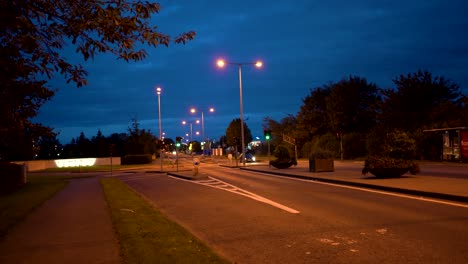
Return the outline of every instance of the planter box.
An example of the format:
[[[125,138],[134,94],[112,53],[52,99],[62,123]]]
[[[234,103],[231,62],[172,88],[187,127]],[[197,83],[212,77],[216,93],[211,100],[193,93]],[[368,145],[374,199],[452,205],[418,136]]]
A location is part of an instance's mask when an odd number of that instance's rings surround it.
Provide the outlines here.
[[[281,161],[273,160],[272,162],[271,160],[269,164],[274,167],[280,169],[285,169],[291,167],[291,166],[296,164],[295,163],[294,161]]]
[[[309,159],[309,171],[312,172],[333,172],[334,170],[334,159]]]
[[[377,177],[386,178],[395,178],[400,177],[404,174],[408,172],[410,170],[407,168],[372,168],[374,169],[369,169],[369,172],[372,174]]]

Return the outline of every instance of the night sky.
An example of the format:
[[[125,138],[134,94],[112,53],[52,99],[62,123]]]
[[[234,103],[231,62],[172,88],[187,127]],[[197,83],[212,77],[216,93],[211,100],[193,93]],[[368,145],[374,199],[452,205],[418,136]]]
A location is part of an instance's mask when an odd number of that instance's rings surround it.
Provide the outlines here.
[[[139,121],[140,127],[158,135],[158,102],[155,87],[160,86],[163,90],[161,97],[162,129],[168,137],[185,136],[190,127],[181,125],[182,119],[192,123],[202,114],[193,115],[188,111],[192,106],[205,113],[205,136],[218,139],[234,118],[239,118],[239,86],[237,65],[229,65],[223,69],[216,68],[216,60],[221,57],[231,62],[253,62],[259,59],[265,63],[262,69],[247,65],[242,68],[244,117],[254,137],[263,135],[263,119],[268,116],[278,121],[289,114],[297,115],[303,100],[312,89],[353,75],[363,77],[382,88],[394,88],[392,80],[401,74],[413,73],[420,69],[429,71],[436,76],[443,76],[459,84],[464,93],[468,94],[468,2],[461,0],[379,0],[333,0],[323,1],[299,0],[211,1],[159,1],[163,10],[152,18],[160,31],[175,36],[191,29],[197,32],[196,39],[185,45],[174,44],[169,47],[145,48],[149,55],[145,60],[135,63],[126,63],[109,55],[97,55],[93,61],[83,62],[70,46],[64,51],[70,61],[84,64],[89,73],[87,87],[77,88],[57,76],[50,84],[58,90],[55,97],[44,105],[35,121],[54,128],[62,144],[66,144],[83,132],[89,138],[95,136],[99,128],[106,137],[113,133],[126,132],[134,117]],[[200,125],[193,125],[193,131],[201,131]],[[216,108],[214,113],[207,112],[210,107]]]

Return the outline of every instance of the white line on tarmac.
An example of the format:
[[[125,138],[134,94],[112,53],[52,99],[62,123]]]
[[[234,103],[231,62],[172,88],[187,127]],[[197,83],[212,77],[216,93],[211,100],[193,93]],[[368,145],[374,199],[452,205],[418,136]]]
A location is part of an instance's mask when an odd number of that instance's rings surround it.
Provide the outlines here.
[[[210,176],[209,177],[212,181],[216,181],[224,184],[223,186],[215,185],[206,181],[197,181],[182,179],[177,177],[169,176],[175,179],[189,182],[201,185],[218,189],[244,196],[245,197],[253,199],[260,202],[265,203],[285,211],[293,214],[297,214],[301,212],[294,209],[278,203],[261,196],[257,195],[253,193],[217,179]]]
[[[337,184],[319,181],[311,179],[310,180],[278,175],[272,175],[267,173],[259,172],[253,172],[256,173],[261,174],[272,177],[279,177],[287,179],[306,182],[326,185],[344,188],[357,190],[381,194],[393,196],[410,199],[423,201],[460,207],[464,208],[468,208],[468,204],[466,204],[435,199],[415,196],[403,194],[395,193],[384,191],[370,189],[366,188],[351,186]]]

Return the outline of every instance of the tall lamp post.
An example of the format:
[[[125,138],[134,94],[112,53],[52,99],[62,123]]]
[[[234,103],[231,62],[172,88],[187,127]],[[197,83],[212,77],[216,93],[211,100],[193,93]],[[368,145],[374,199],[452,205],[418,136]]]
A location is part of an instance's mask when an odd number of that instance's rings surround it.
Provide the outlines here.
[[[245,155],[245,148],[244,127],[244,123],[243,108],[242,87],[242,66],[245,65],[253,65],[258,68],[260,68],[263,66],[263,62],[261,61],[243,63],[233,62],[228,62],[222,59],[217,60],[217,65],[220,69],[221,68],[225,67],[226,64],[236,65],[238,66],[239,82],[240,105],[240,111],[241,133],[241,137],[242,151],[243,163],[244,167],[246,162]]]
[[[201,118],[202,132],[202,140],[205,140],[205,136],[204,131],[205,133],[204,118],[204,113],[202,110],[201,114]],[[193,115],[194,114],[197,112],[196,108],[191,108],[190,111]],[[213,112],[216,110],[212,107],[207,110],[212,113]]]
[[[160,87],[156,87],[156,91],[158,98],[158,111],[159,115],[158,119],[159,127],[159,139],[162,140],[162,126],[161,111],[161,107],[160,98],[162,90]],[[160,147],[160,167],[161,173],[163,170],[163,159],[162,150]]]
[[[190,126],[190,142],[194,141],[193,140],[193,123],[190,122],[189,124],[188,122],[184,120],[183,122],[182,120],[182,125],[186,125],[188,123]],[[197,120],[196,121],[197,124],[201,121]]]

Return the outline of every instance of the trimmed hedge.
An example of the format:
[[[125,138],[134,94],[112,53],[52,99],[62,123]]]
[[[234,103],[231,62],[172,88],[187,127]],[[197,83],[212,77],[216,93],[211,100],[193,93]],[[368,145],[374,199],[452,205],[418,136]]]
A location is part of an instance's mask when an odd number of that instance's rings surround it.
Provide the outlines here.
[[[124,165],[146,164],[148,164],[152,162],[152,156],[148,154],[144,154],[140,155],[127,155],[121,158],[121,164]]]
[[[0,192],[2,194],[11,192],[23,186],[26,182],[26,173],[23,165],[15,164],[14,163],[2,162],[0,165],[0,170],[1,174],[0,179]]]

